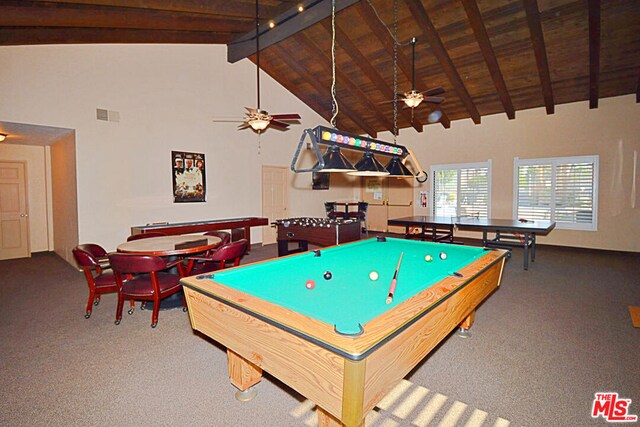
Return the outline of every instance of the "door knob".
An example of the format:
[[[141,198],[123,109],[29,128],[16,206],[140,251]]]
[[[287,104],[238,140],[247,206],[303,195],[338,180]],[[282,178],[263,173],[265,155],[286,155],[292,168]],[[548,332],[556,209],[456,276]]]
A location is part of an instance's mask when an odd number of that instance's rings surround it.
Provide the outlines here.
[[[24,214],[24,213],[19,216],[21,217],[28,217],[28,214]]]

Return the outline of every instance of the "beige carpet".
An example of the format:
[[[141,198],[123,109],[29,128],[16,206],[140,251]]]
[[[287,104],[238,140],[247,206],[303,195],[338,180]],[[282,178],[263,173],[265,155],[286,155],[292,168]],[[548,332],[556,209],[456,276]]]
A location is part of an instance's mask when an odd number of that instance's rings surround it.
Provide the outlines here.
[[[151,312],[138,310],[131,316],[125,315],[120,326],[114,326],[115,296],[106,295],[89,320],[83,318],[87,292],[83,275],[54,255],[41,254],[29,259],[0,262],[0,426],[80,425],[85,426],[296,426],[315,425],[314,404],[267,374],[258,387],[258,396],[248,404],[235,401],[227,373],[225,348],[191,331],[187,314],[178,309],[161,311],[157,329],[149,328]],[[591,419],[590,412],[595,392],[612,391],[632,401],[629,412],[640,415],[640,332],[630,324],[627,305],[640,305],[640,255],[540,246],[537,260],[526,273],[522,268],[522,251],[516,249],[504,272],[502,287],[478,309],[471,339],[462,339],[451,335],[426,358],[367,418],[367,426],[576,426],[605,425],[604,419]],[[256,247],[243,263],[275,256],[276,246]]]

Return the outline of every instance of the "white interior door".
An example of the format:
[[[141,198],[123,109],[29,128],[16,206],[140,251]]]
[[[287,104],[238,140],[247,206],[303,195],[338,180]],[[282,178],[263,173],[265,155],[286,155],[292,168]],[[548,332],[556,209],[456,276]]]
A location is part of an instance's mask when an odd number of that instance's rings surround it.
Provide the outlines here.
[[[0,161],[0,260],[30,257],[29,243],[26,176],[26,166],[24,162],[12,162]]]
[[[262,215],[268,218],[270,223],[278,219],[287,218],[288,207],[288,170],[286,167],[272,166],[262,166]],[[276,243],[277,236],[275,227],[266,226],[262,227],[263,231],[262,242],[263,245]]]
[[[404,227],[390,227],[386,224],[388,219],[409,216],[413,215],[413,179],[406,178],[364,177],[361,181],[361,192],[362,200],[369,203],[367,214],[367,221],[370,231],[404,233]]]

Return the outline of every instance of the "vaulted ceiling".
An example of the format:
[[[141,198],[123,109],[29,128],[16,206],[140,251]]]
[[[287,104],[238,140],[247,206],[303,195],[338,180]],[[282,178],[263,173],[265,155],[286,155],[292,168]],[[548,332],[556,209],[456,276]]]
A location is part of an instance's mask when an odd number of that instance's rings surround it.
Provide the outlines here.
[[[415,36],[415,88],[418,92],[442,86],[445,100],[441,105],[423,103],[413,110],[400,108],[405,104],[398,102],[397,125],[399,129],[411,127],[421,132],[434,108],[443,111],[439,124],[448,128],[452,121],[469,118],[479,124],[484,115],[503,114],[512,120],[520,110],[543,107],[552,115],[556,105],[588,100],[590,108],[597,108],[600,98],[631,94],[640,102],[640,0],[396,0],[337,0],[335,21],[337,125],[342,130],[373,135],[381,131],[394,129],[394,67],[397,73],[397,92],[405,92],[412,88],[412,50],[409,41]],[[54,0],[50,1],[0,1],[0,45],[95,43],[186,43],[227,44],[230,63],[248,56],[255,63],[255,0]],[[330,0],[260,0],[260,65],[263,70],[328,121],[332,115],[332,25]],[[397,61],[394,61],[394,3],[397,3]],[[270,19],[278,24],[272,30],[266,24]],[[296,11],[300,3],[306,7],[303,12]]]

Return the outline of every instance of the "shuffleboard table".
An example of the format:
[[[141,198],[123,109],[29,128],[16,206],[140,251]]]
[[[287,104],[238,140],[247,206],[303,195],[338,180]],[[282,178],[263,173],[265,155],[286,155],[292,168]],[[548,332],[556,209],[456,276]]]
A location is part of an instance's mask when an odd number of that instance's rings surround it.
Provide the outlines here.
[[[162,232],[168,235],[177,235],[195,233],[201,233],[209,231],[222,230],[232,230],[232,240],[238,240],[244,238],[248,240],[249,249],[251,247],[250,230],[251,227],[268,225],[268,218],[254,217],[243,217],[241,218],[220,219],[197,221],[173,223],[154,223],[143,226],[135,226],[131,227],[131,235],[143,234],[150,232]]]

